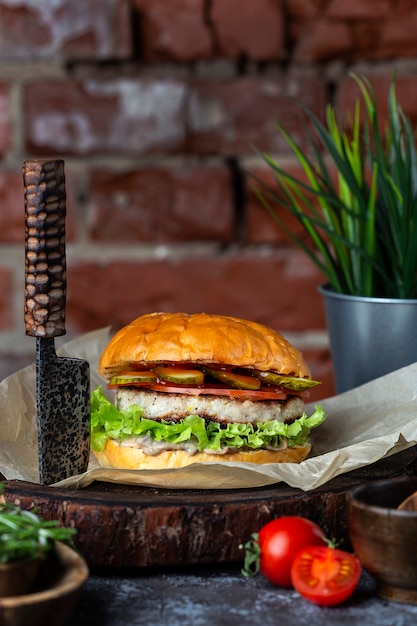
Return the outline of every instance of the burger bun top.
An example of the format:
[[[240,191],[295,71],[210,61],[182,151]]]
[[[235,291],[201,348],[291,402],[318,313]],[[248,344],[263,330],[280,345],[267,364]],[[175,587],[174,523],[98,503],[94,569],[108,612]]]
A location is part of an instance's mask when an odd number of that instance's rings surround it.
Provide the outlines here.
[[[274,371],[282,374],[303,378],[311,378],[311,373],[301,353],[295,348],[278,332],[262,324],[229,316],[200,313],[196,314],[156,312],[139,317],[118,331],[111,339],[101,355],[99,366],[99,373],[108,380],[116,374],[126,370],[137,369],[149,363],[183,363],[232,365],[236,367],[257,369],[263,371]]]

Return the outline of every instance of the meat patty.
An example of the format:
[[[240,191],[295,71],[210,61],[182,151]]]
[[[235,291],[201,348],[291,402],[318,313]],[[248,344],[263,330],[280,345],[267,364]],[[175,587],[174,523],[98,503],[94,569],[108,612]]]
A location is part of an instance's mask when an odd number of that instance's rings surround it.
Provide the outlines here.
[[[121,411],[132,405],[138,405],[144,410],[143,417],[151,419],[177,421],[189,415],[196,414],[203,418],[222,423],[253,423],[264,422],[272,420],[291,421],[301,416],[305,408],[303,400],[295,395],[287,400],[251,401],[247,400],[241,401],[223,397],[210,395],[193,396],[181,394],[150,391],[125,386],[117,388],[115,401],[117,406]]]

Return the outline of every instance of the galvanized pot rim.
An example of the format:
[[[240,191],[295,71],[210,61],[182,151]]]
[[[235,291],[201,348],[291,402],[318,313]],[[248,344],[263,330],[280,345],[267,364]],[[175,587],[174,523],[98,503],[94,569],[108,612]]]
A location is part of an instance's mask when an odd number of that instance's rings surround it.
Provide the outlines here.
[[[335,291],[330,285],[326,284],[318,287],[318,292],[324,296],[327,296],[336,299],[351,301],[362,302],[370,302],[382,304],[385,303],[389,303],[393,305],[398,304],[417,304],[417,299],[388,298],[380,297],[375,297],[359,296],[347,294],[343,294]]]

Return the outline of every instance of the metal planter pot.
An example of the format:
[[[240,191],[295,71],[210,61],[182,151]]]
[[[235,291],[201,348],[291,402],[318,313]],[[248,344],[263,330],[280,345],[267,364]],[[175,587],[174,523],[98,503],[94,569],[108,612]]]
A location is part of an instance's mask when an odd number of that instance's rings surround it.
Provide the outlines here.
[[[328,286],[318,288],[324,298],[326,318],[329,335],[335,380],[336,392],[341,393],[417,361],[417,299],[398,299],[363,297],[353,296],[336,293]]]

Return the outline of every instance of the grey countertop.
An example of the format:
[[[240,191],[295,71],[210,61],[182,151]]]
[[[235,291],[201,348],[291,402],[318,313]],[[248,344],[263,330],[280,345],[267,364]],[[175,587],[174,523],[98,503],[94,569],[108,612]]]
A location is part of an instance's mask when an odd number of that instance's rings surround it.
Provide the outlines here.
[[[324,624],[338,626],[366,626],[371,623],[380,626],[405,626],[417,623],[417,606],[395,603],[378,597],[373,580],[365,571],[353,596],[343,604],[336,607],[327,608],[316,606],[304,600],[293,590],[284,590],[273,586],[260,576],[248,580],[241,575],[239,565],[201,567],[181,570],[151,571],[110,574],[93,572],[83,588],[80,598],[66,626],[146,626],[320,626]]]

